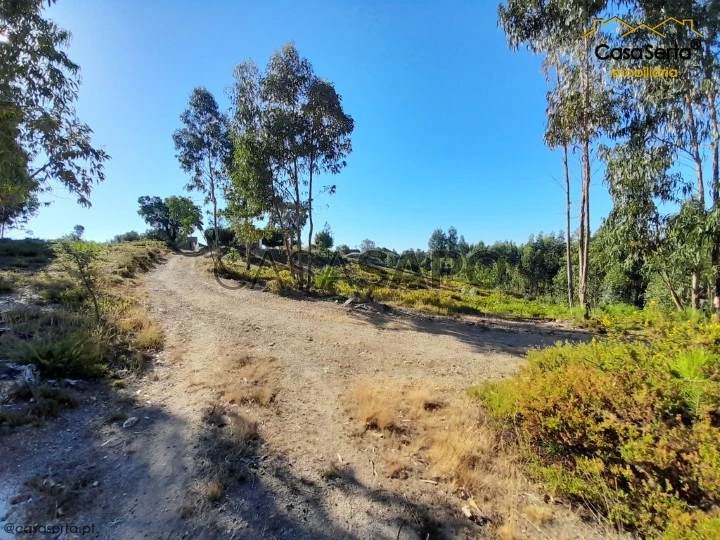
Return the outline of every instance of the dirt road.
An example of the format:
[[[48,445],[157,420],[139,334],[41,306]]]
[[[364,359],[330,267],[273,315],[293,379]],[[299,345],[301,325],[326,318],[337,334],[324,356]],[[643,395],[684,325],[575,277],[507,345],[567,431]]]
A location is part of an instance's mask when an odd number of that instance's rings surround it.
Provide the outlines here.
[[[96,524],[98,538],[380,538],[477,537],[478,530],[458,513],[459,501],[443,487],[414,478],[392,479],[376,472],[373,458],[374,446],[358,442],[356,425],[348,419],[342,400],[358,379],[428,381],[441,392],[458,392],[478,381],[501,377],[517,368],[527,347],[549,344],[572,335],[550,326],[492,321],[454,321],[438,318],[366,312],[327,302],[294,300],[258,291],[223,286],[196,266],[196,259],[175,255],[145,277],[150,311],[163,325],[167,342],[150,375],[115,401],[139,422],[124,429],[119,422],[106,422],[112,407],[90,418],[67,416],[68,445],[77,461],[66,469],[83,478],[82,489],[94,487],[88,500],[78,506],[75,521]],[[237,459],[243,463],[243,472],[212,504],[199,495],[207,488],[215,457],[208,444],[223,444],[218,435],[230,414],[237,421],[257,423],[258,436]],[[269,405],[228,405],[215,411],[238,378],[246,377],[251,367],[275,397]],[[74,441],[91,440],[91,444],[73,447]],[[343,473],[330,475],[340,463]]]

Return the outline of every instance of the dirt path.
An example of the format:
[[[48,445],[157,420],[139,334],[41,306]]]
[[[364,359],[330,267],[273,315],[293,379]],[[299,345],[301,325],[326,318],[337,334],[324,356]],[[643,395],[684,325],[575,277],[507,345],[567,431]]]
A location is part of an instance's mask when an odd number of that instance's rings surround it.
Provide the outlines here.
[[[441,485],[427,484],[417,478],[391,479],[374,472],[373,447],[357,442],[356,429],[343,408],[343,398],[358,379],[428,381],[441,391],[456,392],[478,381],[505,376],[517,368],[527,347],[545,345],[573,335],[549,326],[459,322],[436,318],[368,313],[327,302],[293,300],[262,292],[222,285],[198,268],[195,259],[176,255],[145,277],[150,311],[163,325],[166,335],[166,349],[159,355],[152,375],[124,394],[138,423],[130,428],[105,423],[99,414],[86,421],[88,428],[72,437],[94,442],[78,454],[76,469],[102,481],[89,501],[79,508],[75,522],[96,524],[99,538],[375,538],[476,537],[467,520],[458,516],[459,501]],[[259,439],[245,449],[243,474],[214,505],[197,496],[207,485],[214,455],[207,445],[218,444],[220,428],[208,423],[208,408],[218,404],[221,396],[249,367],[262,371],[265,383],[275,391],[275,400],[267,407],[252,405],[230,406],[218,416],[257,422]],[[344,473],[338,477],[327,473],[340,463]]]

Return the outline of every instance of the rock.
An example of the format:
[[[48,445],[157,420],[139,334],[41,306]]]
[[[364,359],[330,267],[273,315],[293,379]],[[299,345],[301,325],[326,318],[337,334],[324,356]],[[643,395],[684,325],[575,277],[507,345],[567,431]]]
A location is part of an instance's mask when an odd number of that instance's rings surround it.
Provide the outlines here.
[[[0,362],[0,403],[5,402],[19,386],[36,384],[39,380],[38,369],[33,364],[24,365],[7,362]]]
[[[128,428],[133,426],[139,421],[139,417],[129,417],[123,424],[123,428]]]
[[[345,301],[344,304],[346,306],[357,304],[359,304],[361,300],[358,296],[352,296]]]

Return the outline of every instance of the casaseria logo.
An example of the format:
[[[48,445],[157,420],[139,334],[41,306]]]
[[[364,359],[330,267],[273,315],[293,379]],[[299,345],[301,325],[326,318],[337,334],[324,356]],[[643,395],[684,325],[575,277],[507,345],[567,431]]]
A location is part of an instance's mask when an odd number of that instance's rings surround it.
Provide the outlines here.
[[[681,45],[677,43],[671,47],[647,43],[641,46],[627,47],[614,47],[604,42],[597,45],[594,50],[596,56],[599,60],[612,62],[623,61],[637,61],[641,60],[652,61],[658,60],[679,61],[692,61],[694,51],[701,51],[702,46],[700,40],[704,38],[703,34],[696,30],[694,19],[678,19],[674,17],[670,17],[653,26],[644,23],[634,25],[618,17],[612,17],[608,19],[594,19],[590,28],[581,36],[585,39],[600,33],[602,27],[611,23],[616,23],[620,29],[620,38],[626,38],[639,32],[645,32],[650,37],[655,37],[664,39],[668,37],[668,28],[674,25],[684,27],[690,39],[688,43]],[[615,67],[610,68],[610,76],[614,78],[676,78],[680,75],[676,62],[673,66],[661,66],[655,65],[649,66]]]

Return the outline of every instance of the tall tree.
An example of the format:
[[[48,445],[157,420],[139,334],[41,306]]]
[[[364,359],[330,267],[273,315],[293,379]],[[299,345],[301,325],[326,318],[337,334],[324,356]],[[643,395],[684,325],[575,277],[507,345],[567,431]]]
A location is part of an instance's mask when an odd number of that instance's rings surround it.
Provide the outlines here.
[[[447,232],[447,247],[448,251],[455,252],[458,250],[458,234],[457,229],[452,225]]]
[[[587,316],[589,312],[588,285],[590,241],[590,189],[592,173],[591,168],[594,146],[603,133],[607,133],[614,122],[614,114],[608,89],[597,82],[602,81],[602,73],[597,61],[591,53],[591,41],[589,37],[581,38],[582,33],[596,17],[605,12],[611,2],[604,0],[589,2],[585,0],[507,0],[499,9],[500,23],[507,35],[510,46],[514,48],[525,46],[534,53],[545,54],[545,68],[561,72],[555,92],[563,98],[558,101],[572,105],[571,109],[576,120],[569,135],[572,143],[578,146],[581,156],[581,195],[579,207],[579,237],[578,296]],[[594,39],[601,39],[597,33]]]
[[[228,120],[220,110],[214,97],[206,88],[195,88],[190,96],[188,109],[179,116],[184,127],[174,132],[173,139],[182,170],[192,175],[190,182],[186,186],[187,191],[199,191],[205,195],[205,203],[212,205],[213,226],[215,233],[215,247],[219,246],[218,227],[218,198],[223,195],[227,186],[228,176],[227,172],[232,156],[232,146]]]
[[[322,193],[334,194],[336,186],[330,185],[317,189],[315,182],[319,174],[338,174],[346,164],[345,158],[351,150],[350,136],[354,127],[353,119],[342,109],[341,98],[331,83],[316,76],[309,61],[301,57],[293,44],[289,43],[272,55],[264,74],[260,74],[254,64],[246,62],[235,69],[236,82],[230,94],[234,109],[234,128],[237,135],[254,133],[257,143],[254,147],[265,171],[269,171],[270,189],[266,190],[267,204],[271,218],[286,235],[285,242],[292,272],[298,286],[303,288],[312,286],[312,243],[314,208],[315,198]],[[307,260],[302,260],[303,251],[302,230],[309,223]]]
[[[693,20],[695,26],[669,25],[663,28],[663,36],[651,35],[652,39],[665,48],[688,46],[692,52],[688,59],[675,54],[662,58],[647,58],[643,60],[646,66],[675,69],[678,77],[646,78],[615,86],[617,101],[624,109],[624,122],[617,135],[631,142],[631,147],[643,153],[662,151],[684,178],[683,184],[687,188],[681,201],[684,212],[677,219],[667,220],[665,225],[682,226],[686,239],[682,251],[693,260],[690,271],[690,307],[699,310],[701,297],[704,293],[703,270],[714,265],[716,277],[710,296],[714,296],[716,305],[720,306],[720,227],[716,216],[720,194],[720,173],[718,169],[718,148],[720,144],[720,131],[718,127],[718,100],[717,83],[720,73],[718,58],[720,51],[720,3],[703,1],[663,2],[659,0],[639,0],[630,3],[630,18],[635,21],[663,20],[670,11],[676,18]],[[635,32],[627,40],[632,45],[640,46],[649,39],[647,33]],[[708,190],[711,194],[711,208],[708,212]],[[691,173],[683,165],[689,160]],[[709,185],[706,173],[711,172]],[[709,156],[703,151],[709,147]],[[697,31],[704,36],[700,40]]]
[[[65,51],[70,42],[70,33],[43,17],[44,6],[54,4],[54,0],[15,0],[0,2],[0,34],[7,37],[0,45],[0,168],[0,205],[3,209],[1,218],[3,227],[16,225],[35,212],[39,205],[36,194],[50,190],[50,181],[55,181],[66,188],[82,206],[90,206],[90,197],[94,184],[105,180],[104,163],[109,157],[105,152],[94,147],[91,140],[92,129],[78,118],[75,109],[80,81],[79,66],[70,59]]]
[[[431,252],[440,251],[446,251],[448,246],[448,239],[446,233],[440,228],[436,228],[432,233],[428,241],[428,248]]]
[[[548,93],[547,123],[545,137],[546,144],[552,149],[561,146],[563,154],[564,189],[565,195],[566,217],[566,247],[565,251],[567,282],[568,306],[572,308],[574,304],[574,286],[571,237],[571,186],[568,155],[568,148],[572,139],[571,134],[574,111],[572,106],[573,96],[565,96],[560,90],[563,86],[560,80],[561,72],[559,68],[556,72],[556,84],[554,90]]]

